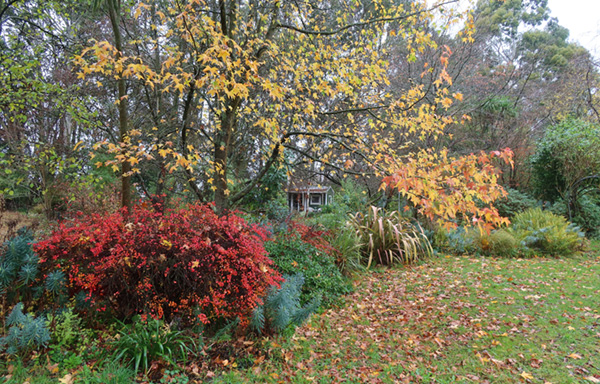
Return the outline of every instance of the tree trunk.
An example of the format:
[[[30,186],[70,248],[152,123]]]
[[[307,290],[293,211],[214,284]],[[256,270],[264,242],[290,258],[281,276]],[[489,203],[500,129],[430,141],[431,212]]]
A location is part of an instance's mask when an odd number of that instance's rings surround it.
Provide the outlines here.
[[[215,173],[214,181],[215,185],[215,197],[214,195],[215,207],[218,214],[224,213],[229,207],[229,193],[227,181],[227,166],[230,142],[233,126],[233,122],[235,114],[235,108],[229,111],[224,113],[221,119],[221,131],[214,143],[214,151]]]
[[[124,142],[128,134],[128,124],[127,97],[125,81],[121,73],[117,82],[118,86],[119,108],[119,133],[120,141]],[[119,0],[107,0],[106,2],[109,14],[115,41],[115,47],[117,50],[117,60],[122,56],[122,37],[119,25],[119,21],[120,5]],[[131,208],[132,203],[131,184],[131,165],[126,159],[121,166],[121,203],[122,207]]]

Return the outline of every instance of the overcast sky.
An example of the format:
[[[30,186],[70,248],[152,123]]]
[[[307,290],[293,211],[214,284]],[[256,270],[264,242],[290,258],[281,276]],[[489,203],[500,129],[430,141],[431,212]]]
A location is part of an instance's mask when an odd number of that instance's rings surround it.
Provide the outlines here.
[[[548,5],[551,10],[551,16],[558,18],[559,24],[569,29],[570,33],[570,39],[578,42],[589,50],[596,58],[600,58],[600,0],[549,0]]]

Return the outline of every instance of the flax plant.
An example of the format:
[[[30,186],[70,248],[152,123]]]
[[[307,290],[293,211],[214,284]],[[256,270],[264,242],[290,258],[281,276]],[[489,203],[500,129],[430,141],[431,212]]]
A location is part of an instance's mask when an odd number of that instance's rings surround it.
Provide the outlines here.
[[[350,215],[350,221],[360,241],[363,258],[368,268],[374,263],[384,265],[391,265],[397,263],[409,264],[432,255],[433,251],[429,241],[420,226],[411,223],[396,211],[387,213],[381,208],[371,206],[366,215],[360,212]]]

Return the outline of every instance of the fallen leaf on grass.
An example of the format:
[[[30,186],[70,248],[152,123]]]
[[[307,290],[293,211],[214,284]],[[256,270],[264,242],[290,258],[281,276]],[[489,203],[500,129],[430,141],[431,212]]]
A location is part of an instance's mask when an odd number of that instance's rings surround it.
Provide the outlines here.
[[[567,356],[573,359],[580,359],[583,357],[580,355],[575,353],[571,353],[571,354]]]
[[[600,383],[600,379],[597,378],[593,376],[588,376],[584,378],[586,379],[584,380],[591,381],[593,383]]]
[[[58,363],[52,364],[48,363],[48,365],[46,367],[47,370],[52,374],[58,373],[59,370],[58,365],[59,365]]]
[[[534,378],[534,376],[524,371],[519,375],[523,378],[527,380],[533,380]]]
[[[543,360],[532,358],[530,362],[530,366],[533,368],[540,368],[541,364],[543,361]]]
[[[64,376],[65,377],[59,379],[58,381],[63,384],[72,384],[74,383],[74,379],[72,375],[70,374],[68,374]]]

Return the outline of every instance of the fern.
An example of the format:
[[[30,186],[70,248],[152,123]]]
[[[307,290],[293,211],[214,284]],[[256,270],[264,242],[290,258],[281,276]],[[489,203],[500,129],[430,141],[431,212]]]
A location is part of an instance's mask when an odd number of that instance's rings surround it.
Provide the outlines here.
[[[71,308],[64,310],[57,314],[49,314],[48,316],[47,325],[52,329],[52,342],[53,344],[65,347],[71,347],[79,342],[82,334],[81,320],[77,314]]]
[[[304,281],[302,274],[288,276],[284,276],[285,281],[279,289],[272,287],[269,291],[264,304],[255,308],[251,320],[250,327],[258,333],[269,331],[279,333],[288,327],[300,325],[307,320],[309,316],[317,310],[321,304],[321,295],[316,296],[306,305],[302,307],[300,302],[300,298]]]

